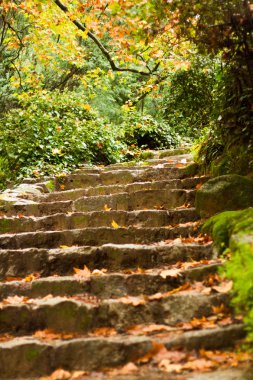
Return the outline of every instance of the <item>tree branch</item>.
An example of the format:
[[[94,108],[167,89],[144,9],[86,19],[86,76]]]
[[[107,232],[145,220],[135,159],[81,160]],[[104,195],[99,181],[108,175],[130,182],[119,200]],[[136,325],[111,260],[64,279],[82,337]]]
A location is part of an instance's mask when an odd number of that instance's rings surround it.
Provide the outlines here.
[[[87,32],[87,29],[85,25],[75,18],[74,20],[71,20],[74,25],[80,30],[87,33],[87,35],[98,47],[104,56],[108,61],[111,67],[112,71],[123,72],[130,72],[146,76],[149,76],[155,72],[158,68],[160,64],[160,62],[158,62],[152,70],[145,71],[132,68],[121,68],[116,65],[114,61],[109,52],[101,42],[93,33],[89,31]],[[59,0],[54,0],[54,2],[64,13],[68,14],[69,11],[67,7]]]

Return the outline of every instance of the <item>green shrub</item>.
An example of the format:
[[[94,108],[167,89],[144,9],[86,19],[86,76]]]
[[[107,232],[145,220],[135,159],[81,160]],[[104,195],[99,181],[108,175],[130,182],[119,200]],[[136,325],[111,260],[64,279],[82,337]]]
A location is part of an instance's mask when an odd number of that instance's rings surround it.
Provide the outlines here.
[[[164,149],[174,147],[178,145],[180,138],[178,134],[174,132],[172,128],[168,127],[170,126],[164,122],[159,122],[150,115],[141,115],[136,111],[132,111],[128,112],[125,112],[124,118],[121,125],[122,136],[125,143],[130,146],[135,146],[139,148],[146,149]]]
[[[224,269],[225,276],[233,281],[233,297],[232,302],[237,312],[243,315],[246,328],[248,332],[249,341],[253,342],[253,208],[248,208],[248,209],[237,211],[230,211],[219,214],[211,218],[204,226],[204,232],[208,231],[212,233],[214,239],[214,243],[221,253],[225,251],[231,257],[226,263]]]
[[[12,179],[35,175],[44,175],[72,168],[82,162],[110,163],[119,161],[123,159],[123,150],[126,146],[117,139],[117,130],[100,118],[90,107],[87,101],[79,94],[68,92],[47,92],[43,91],[29,96],[25,95],[20,98],[19,108],[13,109],[0,118],[0,174],[2,181]]]

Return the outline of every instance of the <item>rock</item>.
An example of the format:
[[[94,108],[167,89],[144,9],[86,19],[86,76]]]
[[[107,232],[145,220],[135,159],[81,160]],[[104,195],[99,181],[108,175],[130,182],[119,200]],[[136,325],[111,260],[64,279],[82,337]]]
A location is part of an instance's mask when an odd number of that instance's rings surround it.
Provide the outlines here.
[[[253,206],[253,180],[239,175],[226,175],[218,177],[212,179],[207,182],[197,191],[195,204],[197,211],[202,218],[207,218],[225,210],[238,210]]]

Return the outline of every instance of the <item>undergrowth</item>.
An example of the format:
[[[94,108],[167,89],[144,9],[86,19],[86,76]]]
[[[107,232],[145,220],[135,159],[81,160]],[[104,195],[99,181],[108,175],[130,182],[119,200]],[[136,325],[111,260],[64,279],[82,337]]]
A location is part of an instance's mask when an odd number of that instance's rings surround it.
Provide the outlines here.
[[[22,94],[19,98],[19,106],[10,110],[2,115],[0,119],[0,187],[4,188],[11,181],[18,181],[25,177],[36,177],[48,175],[70,170],[82,163],[109,164],[136,158],[140,155],[140,149],[156,149],[169,148],[178,144],[177,134],[171,132],[165,124],[161,125],[149,115],[139,115],[136,111],[122,112],[123,120],[119,126],[102,117],[90,106],[89,101],[80,94],[68,91],[62,92],[56,91],[52,92],[42,91],[34,94]]]
[[[216,215],[207,221],[203,228],[205,232],[210,232],[213,237],[215,245],[220,253],[224,254],[229,258],[226,263],[223,270],[224,275],[233,281],[233,294],[232,303],[237,313],[242,314],[248,335],[249,340],[253,345],[253,207],[247,209],[238,211],[227,211],[220,214]]]

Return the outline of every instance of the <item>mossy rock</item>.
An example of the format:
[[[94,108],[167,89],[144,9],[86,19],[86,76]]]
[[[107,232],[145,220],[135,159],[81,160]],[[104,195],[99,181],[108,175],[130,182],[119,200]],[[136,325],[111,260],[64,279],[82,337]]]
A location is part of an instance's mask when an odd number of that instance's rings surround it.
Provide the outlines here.
[[[205,183],[196,195],[196,201],[195,203],[197,211],[202,218],[207,218],[223,211],[230,210],[239,210],[253,206],[253,180],[239,175],[226,175],[214,178]]]
[[[227,211],[214,216],[207,221],[204,225],[202,229],[203,232],[211,234],[213,238],[216,248],[221,252],[227,248],[230,247],[233,252],[238,248],[236,242],[237,240],[248,244],[252,244],[253,240],[253,208],[251,207],[244,210],[236,211]]]

